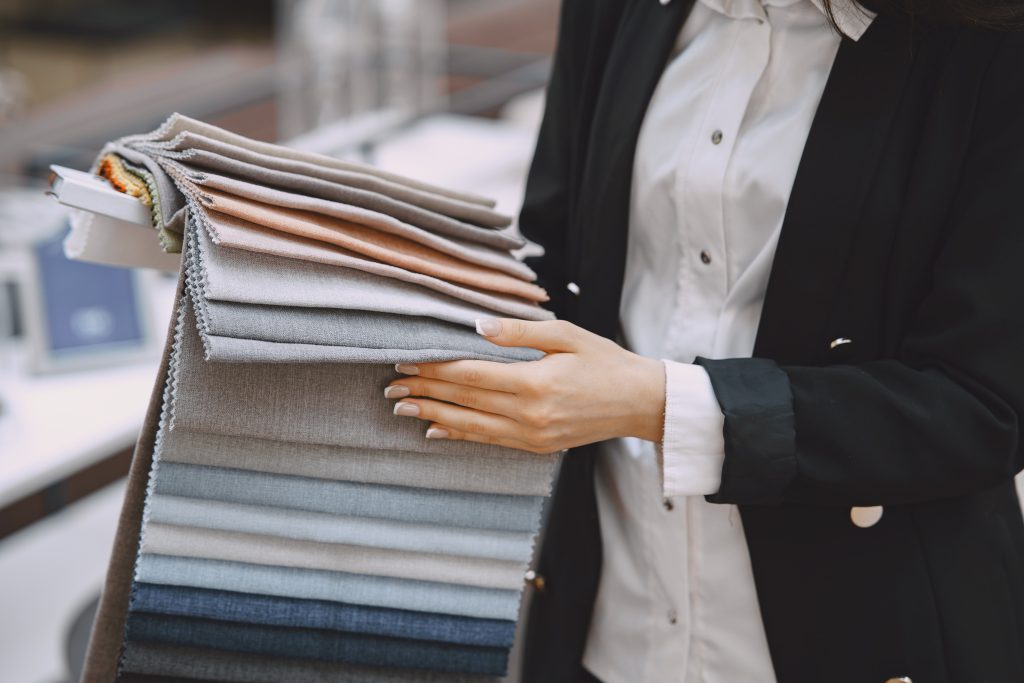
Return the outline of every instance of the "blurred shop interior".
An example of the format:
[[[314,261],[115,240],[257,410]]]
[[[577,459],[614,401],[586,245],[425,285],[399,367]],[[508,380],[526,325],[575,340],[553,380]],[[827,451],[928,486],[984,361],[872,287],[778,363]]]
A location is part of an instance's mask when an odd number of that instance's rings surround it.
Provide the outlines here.
[[[77,679],[118,516],[124,478],[154,380],[173,295],[174,280],[166,275],[67,261],[60,246],[67,229],[67,211],[45,194],[51,163],[87,170],[104,141],[153,129],[175,110],[255,138],[374,164],[396,172],[496,198],[499,208],[515,216],[532,152],[557,28],[558,0],[149,0],[6,0],[0,4],[0,682],[63,683]]]

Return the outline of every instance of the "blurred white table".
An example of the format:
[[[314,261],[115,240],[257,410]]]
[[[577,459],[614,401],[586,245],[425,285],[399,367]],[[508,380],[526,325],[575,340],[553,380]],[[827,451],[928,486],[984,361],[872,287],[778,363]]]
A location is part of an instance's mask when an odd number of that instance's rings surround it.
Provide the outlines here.
[[[160,359],[155,356],[144,361],[65,373],[35,376],[6,367],[0,375],[0,390],[5,412],[0,423],[0,509],[28,495],[40,491],[89,466],[134,444],[143,420]],[[175,287],[173,280],[159,279],[149,291],[152,316],[157,321],[168,321]],[[166,329],[166,322],[153,325],[156,330]]]

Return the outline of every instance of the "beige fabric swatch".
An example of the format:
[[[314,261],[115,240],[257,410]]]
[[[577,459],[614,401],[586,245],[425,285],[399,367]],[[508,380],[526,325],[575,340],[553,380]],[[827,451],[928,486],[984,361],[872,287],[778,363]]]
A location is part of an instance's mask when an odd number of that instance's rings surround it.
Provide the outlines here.
[[[141,551],[145,553],[332,571],[502,589],[522,589],[526,564],[513,561],[474,558],[295,540],[272,536],[187,527],[150,522],[146,526]]]
[[[541,302],[549,300],[546,292],[540,287],[503,273],[462,261],[451,256],[399,236],[385,233],[344,220],[303,211],[258,203],[205,188],[202,198],[208,209],[229,215],[282,232],[341,247],[391,265],[484,290],[517,296],[530,301]]]
[[[203,209],[202,219],[216,245],[252,252],[267,254],[328,265],[346,267],[413,283],[483,307],[507,316],[528,319],[549,319],[553,316],[535,303],[516,297],[480,290],[404,269],[370,259],[341,248],[270,229],[232,216]]]

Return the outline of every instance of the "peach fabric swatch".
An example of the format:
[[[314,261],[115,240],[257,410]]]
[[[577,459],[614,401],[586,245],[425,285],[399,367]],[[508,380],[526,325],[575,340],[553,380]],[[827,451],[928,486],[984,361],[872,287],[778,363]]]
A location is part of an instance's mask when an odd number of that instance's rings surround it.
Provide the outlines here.
[[[517,297],[480,290],[404,269],[355,254],[343,248],[267,228],[230,215],[203,208],[199,215],[215,244],[230,248],[363,271],[414,284],[488,309],[505,316],[533,320],[552,319],[553,315],[535,303]]]
[[[210,209],[279,231],[334,245],[397,267],[484,290],[512,295],[534,302],[548,301],[547,293],[539,286],[491,269],[468,263],[410,240],[340,219],[304,211],[262,204],[205,188],[200,193],[203,202]]]

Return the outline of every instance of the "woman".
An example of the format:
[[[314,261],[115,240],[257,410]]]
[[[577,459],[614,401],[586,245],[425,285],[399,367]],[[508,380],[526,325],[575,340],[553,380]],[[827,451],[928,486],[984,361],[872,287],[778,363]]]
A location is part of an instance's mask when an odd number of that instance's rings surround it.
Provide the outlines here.
[[[753,682],[1024,682],[1024,526],[1012,478],[1023,466],[1024,354],[1024,36],[1003,29],[1020,23],[1018,5],[965,0],[877,1],[866,7],[839,0],[566,0],[545,114],[520,220],[522,231],[547,249],[536,266],[562,322],[479,321],[479,331],[497,344],[534,346],[550,353],[539,362],[510,365],[465,361],[399,368],[396,413],[429,421],[428,438],[469,439],[543,452],[569,448],[554,498],[530,616],[524,678],[528,683]]]

